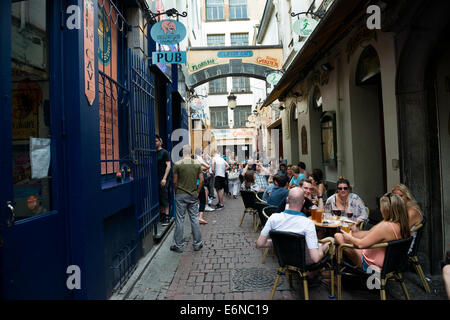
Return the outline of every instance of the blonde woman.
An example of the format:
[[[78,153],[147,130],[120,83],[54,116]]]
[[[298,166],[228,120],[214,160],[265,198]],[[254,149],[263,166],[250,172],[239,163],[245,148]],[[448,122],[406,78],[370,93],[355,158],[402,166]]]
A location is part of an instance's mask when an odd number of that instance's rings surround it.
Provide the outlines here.
[[[386,248],[365,249],[371,246],[379,243],[408,238],[410,233],[407,209],[403,201],[398,195],[391,193],[386,193],[380,200],[380,206],[383,220],[368,231],[360,231],[356,228],[352,228],[351,234],[343,232],[335,234],[335,240],[338,245],[345,243],[349,243],[354,245],[357,249],[345,249],[344,252],[353,264],[361,268],[365,271],[370,267],[376,271],[380,272],[384,262]]]
[[[414,197],[408,187],[403,184],[398,184],[393,187],[391,192],[400,196],[406,205],[409,219],[409,225],[410,229],[415,226],[423,222],[423,214]],[[410,233],[413,238],[409,252],[411,252],[415,242],[417,231],[414,231]]]
[[[400,196],[404,202],[407,208],[409,219],[409,224],[410,228],[419,224],[423,222],[423,214],[414,197],[408,187],[403,184],[397,184],[392,188],[391,192]]]

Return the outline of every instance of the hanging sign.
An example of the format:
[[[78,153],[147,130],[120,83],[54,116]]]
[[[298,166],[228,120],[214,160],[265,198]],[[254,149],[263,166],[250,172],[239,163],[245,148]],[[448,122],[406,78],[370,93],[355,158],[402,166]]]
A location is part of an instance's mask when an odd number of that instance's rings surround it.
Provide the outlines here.
[[[315,19],[308,17],[304,16],[306,17],[302,17],[296,21],[293,25],[293,31],[297,34],[303,37],[309,37],[309,35],[313,32],[316,27],[318,23]]]
[[[273,85],[275,85],[279,82],[283,75],[282,73],[278,72],[271,72],[271,73],[267,75],[266,80],[269,83]]]
[[[85,94],[90,105],[92,106],[94,100],[96,95],[96,88],[94,70],[94,59],[96,55],[94,53],[94,4],[93,0],[85,0],[84,3],[83,22],[84,20],[84,51],[83,49],[84,57],[85,85]]]
[[[159,22],[154,25],[151,30],[151,36],[154,41],[160,44],[165,45],[171,45],[176,44],[182,41],[186,36],[186,29],[184,24],[175,20],[167,19]]]
[[[186,51],[160,51],[158,52],[153,52],[152,55],[152,63],[155,64],[185,64],[187,59],[186,56]]]

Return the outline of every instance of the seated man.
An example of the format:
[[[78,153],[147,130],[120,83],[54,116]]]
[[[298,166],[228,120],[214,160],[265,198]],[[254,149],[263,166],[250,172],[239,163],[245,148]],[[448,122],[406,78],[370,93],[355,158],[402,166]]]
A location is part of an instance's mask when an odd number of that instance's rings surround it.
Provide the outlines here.
[[[290,191],[286,188],[288,181],[287,176],[283,175],[276,174],[273,178],[274,185],[275,185],[270,194],[267,198],[267,203],[270,205],[277,206],[288,196],[289,192]]]
[[[304,194],[300,188],[294,188],[289,191],[288,199],[289,209],[277,214],[272,214],[267,221],[256,243],[257,248],[272,247],[272,242],[269,236],[269,232],[273,230],[297,233],[305,236],[307,250],[306,255],[306,260],[307,264],[316,263],[320,261],[324,256],[328,249],[330,243],[319,244],[317,239],[316,230],[314,222],[307,218],[301,211],[303,206]]]

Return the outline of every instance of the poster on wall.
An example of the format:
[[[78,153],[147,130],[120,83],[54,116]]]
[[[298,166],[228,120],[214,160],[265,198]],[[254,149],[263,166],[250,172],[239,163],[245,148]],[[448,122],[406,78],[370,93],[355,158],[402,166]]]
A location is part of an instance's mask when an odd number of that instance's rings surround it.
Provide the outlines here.
[[[118,122],[118,100],[113,98],[118,96],[117,88],[112,82],[99,75],[99,108],[100,130],[100,158],[102,161],[119,159],[119,145]],[[118,21],[117,12],[111,6],[108,0],[99,0],[98,19],[98,36],[99,40],[98,47],[99,72],[100,71],[117,82],[117,29],[114,22]],[[119,171],[119,162],[101,162],[101,174],[111,174]],[[110,17],[105,13],[111,12]],[[102,2],[104,7],[99,7]]]
[[[30,136],[39,136],[38,123],[38,110],[43,98],[42,90],[38,83],[30,80],[23,80],[18,84],[17,89],[13,90],[12,95],[12,132],[13,140],[28,140]]]

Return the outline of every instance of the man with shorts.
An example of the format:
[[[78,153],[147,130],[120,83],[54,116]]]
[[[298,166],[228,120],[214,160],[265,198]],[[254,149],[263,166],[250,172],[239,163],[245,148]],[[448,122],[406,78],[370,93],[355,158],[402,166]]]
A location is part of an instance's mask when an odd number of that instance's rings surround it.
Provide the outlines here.
[[[163,143],[161,138],[157,134],[155,139],[157,152],[158,168],[159,190],[160,219],[163,226],[167,226],[170,222],[169,211],[169,191],[168,193],[169,185],[169,176],[171,168],[171,164],[170,157],[168,151],[162,148]]]
[[[225,189],[225,185],[226,181],[225,176],[226,169],[230,168],[229,167],[228,163],[222,158],[218,152],[217,152],[214,157],[212,161],[212,165],[211,168],[215,176],[214,186],[216,190],[219,199],[217,204],[215,208],[216,210],[220,210],[224,208],[223,199],[223,189]]]

